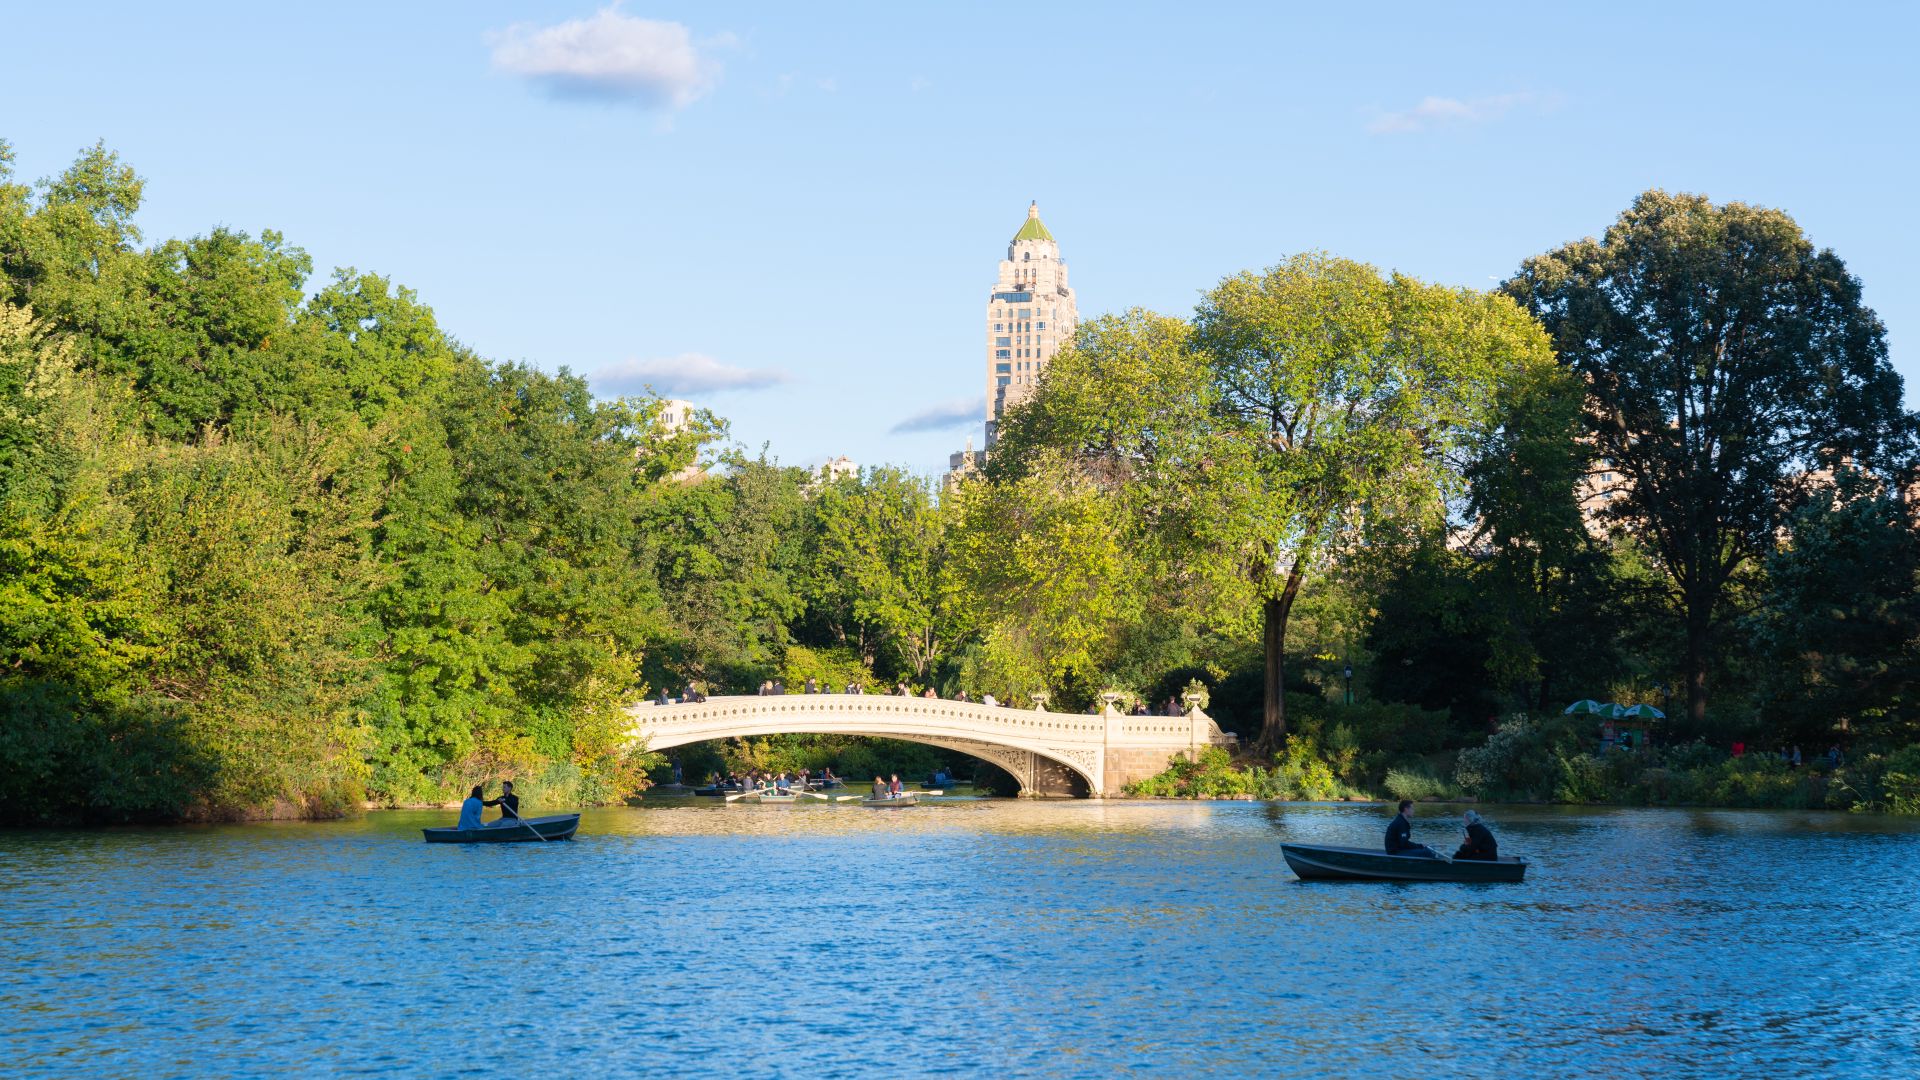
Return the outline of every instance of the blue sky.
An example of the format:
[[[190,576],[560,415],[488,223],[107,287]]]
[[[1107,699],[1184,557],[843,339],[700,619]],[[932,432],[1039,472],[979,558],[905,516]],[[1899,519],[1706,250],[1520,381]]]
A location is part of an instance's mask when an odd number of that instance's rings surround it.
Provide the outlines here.
[[[1529,255],[1604,228],[1638,191],[1655,186],[1782,207],[1847,261],[1889,327],[1894,362],[1911,384],[1920,378],[1920,231],[1912,191],[1920,163],[1917,9],[1904,5],[1537,5],[1464,16],[1451,5],[865,5],[478,1],[455,3],[4,5],[8,82],[0,123],[27,179],[58,172],[80,148],[102,138],[148,179],[147,237],[278,228],[325,268],[351,264],[415,287],[453,334],[489,356],[588,373],[609,393],[648,373],[731,419],[738,440],[800,465],[838,454],[936,472],[979,422],[927,427],[980,395],[981,309],[1007,242],[1036,198],[1068,261],[1084,317],[1137,305],[1182,315],[1221,276],[1318,248],[1441,281],[1485,288]]]

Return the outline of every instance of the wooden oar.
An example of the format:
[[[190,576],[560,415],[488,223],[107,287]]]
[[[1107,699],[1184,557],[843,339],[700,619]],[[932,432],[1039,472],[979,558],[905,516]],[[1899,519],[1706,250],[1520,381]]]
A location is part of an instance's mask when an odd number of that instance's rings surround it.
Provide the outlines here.
[[[749,795],[758,795],[763,793],[767,789],[761,788],[756,788],[752,789],[747,789],[740,792],[728,795],[724,797],[726,802],[731,802],[737,799],[745,797]]]
[[[543,843],[550,839],[543,834],[526,819],[515,813],[515,820],[528,829]]]

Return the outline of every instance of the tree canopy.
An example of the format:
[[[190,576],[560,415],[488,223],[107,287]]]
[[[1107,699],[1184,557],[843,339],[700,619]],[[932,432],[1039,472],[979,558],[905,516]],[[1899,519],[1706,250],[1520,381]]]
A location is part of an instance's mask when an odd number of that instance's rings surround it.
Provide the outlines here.
[[[1888,362],[1883,325],[1862,301],[1860,284],[1831,250],[1816,250],[1786,213],[1736,202],[1717,206],[1702,196],[1650,191],[1636,199],[1600,239],[1587,238],[1527,260],[1504,288],[1545,324],[1560,357],[1586,384],[1585,437],[1601,467],[1623,478],[1608,513],[1645,540],[1666,580],[1687,636],[1681,672],[1694,725],[1704,725],[1714,635],[1729,614],[1725,596],[1736,574],[1770,551],[1794,510],[1831,485],[1837,468],[1865,468],[1894,485],[1909,480],[1914,460],[1914,418],[1903,409],[1901,381]]]

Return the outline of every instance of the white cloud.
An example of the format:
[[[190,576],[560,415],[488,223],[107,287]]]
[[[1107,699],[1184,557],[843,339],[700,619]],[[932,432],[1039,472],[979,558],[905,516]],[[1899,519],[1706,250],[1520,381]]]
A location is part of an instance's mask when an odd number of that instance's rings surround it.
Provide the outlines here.
[[[605,367],[590,374],[589,381],[599,393],[612,395],[639,394],[649,389],[663,395],[694,395],[720,392],[761,390],[790,381],[790,374],[777,369],[749,369],[727,364],[700,353],[685,353],[675,357],[643,360],[632,359]]]
[[[1460,124],[1480,123],[1499,118],[1515,108],[1535,101],[1531,94],[1517,93],[1467,99],[1428,96],[1409,110],[1379,113],[1366,129],[1373,134],[1401,134]]]
[[[490,36],[493,66],[498,70],[521,76],[557,96],[629,102],[649,108],[678,110],[707,93],[719,75],[719,65],[703,55],[686,26],[678,23],[645,19],[622,14],[615,5],[601,10],[589,18],[575,19],[548,26],[517,24]],[[713,42],[722,45],[732,38],[723,34]]]
[[[983,420],[985,409],[985,396],[978,396],[970,399],[956,399],[927,409],[901,420],[889,430],[894,434],[901,434],[951,430],[964,427]]]

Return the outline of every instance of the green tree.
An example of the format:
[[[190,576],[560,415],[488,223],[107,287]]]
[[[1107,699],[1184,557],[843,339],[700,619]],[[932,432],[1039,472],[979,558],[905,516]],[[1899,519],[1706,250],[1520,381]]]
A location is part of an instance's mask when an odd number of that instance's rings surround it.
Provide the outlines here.
[[[1791,540],[1765,559],[1767,585],[1761,601],[1744,622],[1756,645],[1759,714],[1769,732],[1811,742],[1833,738],[1836,727],[1852,736],[1899,746],[1920,739],[1920,525],[1906,501],[1855,472],[1844,474],[1838,498],[1812,501],[1792,515]]]
[[[238,813],[279,802],[295,805],[351,798],[364,782],[358,707],[370,689],[373,672],[358,648],[359,616],[374,576],[364,548],[373,510],[372,485],[358,474],[370,467],[360,441],[289,421],[273,425],[246,441],[214,435],[187,446],[148,445],[145,460],[118,482],[132,516],[134,545],[143,575],[161,594],[157,617],[166,648],[142,673],[145,693],[184,711],[189,736],[217,762],[217,781],[204,797],[211,813]]]
[[[843,607],[856,630],[855,643],[870,664],[875,657],[869,642],[890,651],[899,670],[922,682],[950,645],[954,629],[943,598],[942,571],[945,560],[946,520],[928,482],[897,469],[874,469],[855,482],[823,486],[813,499],[817,550],[807,580],[830,606]]]
[[[7,183],[9,169],[0,169],[0,286],[15,305],[30,306],[49,327],[72,337],[80,365],[131,377],[137,373],[124,345],[129,336],[148,324],[146,261],[137,249],[142,234],[132,221],[142,202],[144,181],[102,144],[88,149],[60,176],[39,182],[37,201],[19,186]]]
[[[147,319],[127,332],[124,349],[138,370],[137,385],[154,431],[176,440],[192,436],[208,424],[224,424],[239,416],[257,416],[272,412],[301,413],[299,401],[290,395],[297,387],[299,339],[291,332],[312,260],[270,229],[257,241],[243,233],[218,228],[206,236],[186,241],[169,240],[147,253]]]
[[[526,651],[507,639],[510,600],[480,569],[484,526],[460,513],[460,477],[442,425],[436,416],[418,416],[381,441],[388,486],[372,547],[389,571],[368,604],[380,636],[375,651],[385,669],[374,709],[374,783],[383,793],[404,798],[427,794],[441,770],[475,752],[475,732],[509,728],[515,705],[515,680],[527,663]]]
[[[457,510],[478,528],[475,566],[502,600],[504,639],[522,655],[515,678],[515,714],[510,726],[476,732],[483,752],[502,762],[524,761],[531,755],[588,768],[611,767],[621,742],[622,710],[639,688],[641,659],[664,630],[657,582],[634,566],[638,525],[649,484],[644,460],[657,410],[625,400],[597,403],[584,380],[564,372],[551,376],[520,365],[502,365],[460,377],[442,415],[456,474],[461,478]]]
[[[1498,420],[1473,447],[1465,473],[1468,484],[1466,507],[1474,525],[1464,533],[1463,546],[1476,557],[1466,565],[1476,603],[1487,615],[1477,638],[1489,647],[1487,675],[1513,706],[1536,713],[1549,710],[1560,697],[1593,697],[1618,668],[1615,626],[1620,625],[1619,584],[1611,553],[1588,525],[1580,500],[1588,497],[1592,464],[1586,446],[1577,439],[1582,393],[1578,380],[1562,367],[1538,367],[1502,388]]]
[[[804,611],[805,601],[800,579],[807,567],[805,473],[761,458],[752,459],[730,454],[719,472],[685,484],[668,483],[646,506],[641,519],[646,540],[642,549],[652,561],[666,627],[661,646],[647,672],[665,685],[681,679],[703,680],[722,687],[744,690],[773,675],[790,640],[789,624]]]
[[[1833,251],[1815,249],[1785,212],[1735,202],[1718,207],[1702,196],[1650,191],[1637,198],[1600,239],[1584,239],[1528,260],[1504,289],[1544,322],[1562,359],[1587,383],[1585,432],[1600,463],[1626,480],[1612,514],[1644,539],[1656,556],[1685,629],[1684,677],[1692,727],[1705,724],[1715,634],[1729,614],[1725,601],[1734,575],[1770,550],[1789,515],[1836,467],[1849,462],[1890,478],[1910,467],[1913,420],[1901,407],[1901,381],[1888,363],[1882,324],[1861,299],[1860,285]]]
[[[954,570],[947,586],[954,609],[964,611],[984,644],[973,678],[999,684],[1001,696],[1022,695],[1064,683],[1097,683],[1105,675],[1126,633],[1141,617],[1145,583],[1127,542],[1126,522],[1114,497],[1087,478],[1078,463],[1057,455],[1026,462],[1023,474],[997,483],[965,482],[950,492],[957,533],[947,546]]]
[[[1506,298],[1432,285],[1350,261],[1308,253],[1266,270],[1227,278],[1202,301],[1196,316],[1195,341],[1209,363],[1206,393],[1215,426],[1208,450],[1217,468],[1214,518],[1201,524],[1218,579],[1245,591],[1259,607],[1265,658],[1265,708],[1260,742],[1276,747],[1285,734],[1284,664],[1287,623],[1309,571],[1343,554],[1374,524],[1410,515],[1437,514],[1445,498],[1460,489],[1460,451],[1494,418],[1501,386],[1552,361],[1540,328]]]

